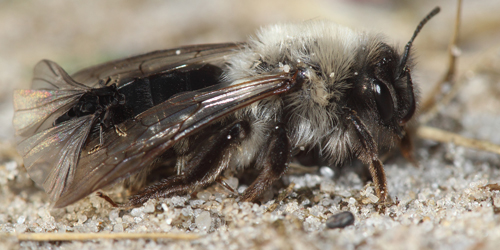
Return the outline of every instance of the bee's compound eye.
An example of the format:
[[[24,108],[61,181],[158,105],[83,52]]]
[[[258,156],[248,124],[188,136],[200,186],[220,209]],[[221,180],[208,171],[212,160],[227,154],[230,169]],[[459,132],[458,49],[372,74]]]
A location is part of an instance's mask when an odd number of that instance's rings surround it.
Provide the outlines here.
[[[373,81],[373,91],[376,104],[381,118],[384,123],[384,124],[388,124],[393,116],[394,108],[392,97],[389,90],[385,84],[378,80]]]

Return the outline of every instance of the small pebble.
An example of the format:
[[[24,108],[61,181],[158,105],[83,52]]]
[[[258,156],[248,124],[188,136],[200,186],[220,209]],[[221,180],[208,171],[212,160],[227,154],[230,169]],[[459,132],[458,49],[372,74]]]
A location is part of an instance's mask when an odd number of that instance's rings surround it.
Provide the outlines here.
[[[156,209],[155,210],[155,205],[153,203],[148,203],[150,204],[146,204],[144,207],[144,212],[147,213],[154,213]]]
[[[334,215],[327,219],[326,224],[327,228],[332,228],[330,229],[339,228],[344,228],[350,225],[353,225],[355,220],[354,216],[351,212],[347,211],[345,211]]]
[[[320,170],[321,175],[328,178],[332,178],[334,177],[334,173],[332,169],[329,167],[324,166],[326,167],[321,167]]]
[[[15,226],[15,232],[18,233],[25,233],[27,231],[28,227],[27,225],[23,224],[19,224]]]
[[[211,195],[211,193],[207,191],[201,191],[197,193],[197,197],[198,199],[206,201],[209,200],[209,199]]]
[[[24,216],[20,216],[17,221],[18,224],[22,224],[26,221],[26,217]]]
[[[142,207],[138,207],[140,208],[133,208],[130,214],[135,217],[140,216],[144,213],[143,212],[144,208]]]
[[[115,224],[113,227],[113,231],[116,232],[123,232],[124,230],[123,224],[121,223],[117,223],[119,224]]]
[[[211,219],[210,212],[206,211],[202,211],[196,218],[195,221],[196,226],[201,230],[206,231],[210,229],[211,223]]]

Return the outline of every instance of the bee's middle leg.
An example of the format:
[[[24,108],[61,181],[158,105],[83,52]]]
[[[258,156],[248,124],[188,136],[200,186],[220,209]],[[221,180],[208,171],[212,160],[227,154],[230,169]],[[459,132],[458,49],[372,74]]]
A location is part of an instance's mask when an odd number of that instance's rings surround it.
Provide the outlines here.
[[[261,152],[265,152],[257,159],[257,164],[262,166],[262,170],[255,181],[246,189],[241,198],[242,201],[255,201],[265,190],[271,186],[273,182],[281,178],[288,168],[291,158],[291,146],[284,124],[277,124],[271,134],[270,143],[266,149]]]
[[[247,137],[250,132],[250,126],[248,122],[244,121],[238,121],[220,129],[214,136],[209,136],[195,141],[194,151],[191,152],[193,156],[187,161],[183,171],[180,175],[172,176],[144,189],[139,193],[131,197],[128,203],[122,205],[128,207],[137,206],[142,204],[151,198],[155,198],[166,197],[177,194],[184,194],[209,185],[216,181],[223,171],[228,167],[231,156],[236,147]]]

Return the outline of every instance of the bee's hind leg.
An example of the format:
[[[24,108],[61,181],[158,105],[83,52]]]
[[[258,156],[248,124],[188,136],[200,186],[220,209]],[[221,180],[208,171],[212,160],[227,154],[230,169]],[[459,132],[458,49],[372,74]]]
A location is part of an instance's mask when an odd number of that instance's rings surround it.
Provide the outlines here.
[[[288,168],[291,158],[291,146],[284,124],[277,124],[271,134],[271,139],[268,147],[263,150],[264,154],[257,161],[257,165],[262,165],[262,170],[257,178],[244,192],[241,198],[242,201],[254,201],[266,190],[271,186],[273,182],[281,178]]]
[[[153,185],[146,188],[139,193],[131,197],[128,203],[121,205],[123,207],[132,207],[141,205],[149,199],[154,198],[166,197],[177,194],[183,194],[195,191],[196,189],[205,187],[216,181],[223,171],[227,168],[234,150],[247,136],[250,132],[250,126],[248,122],[244,121],[238,121],[220,129],[215,128],[215,133],[211,136],[202,138],[195,141],[194,151],[192,152],[193,156],[186,163],[181,174],[167,178]]]

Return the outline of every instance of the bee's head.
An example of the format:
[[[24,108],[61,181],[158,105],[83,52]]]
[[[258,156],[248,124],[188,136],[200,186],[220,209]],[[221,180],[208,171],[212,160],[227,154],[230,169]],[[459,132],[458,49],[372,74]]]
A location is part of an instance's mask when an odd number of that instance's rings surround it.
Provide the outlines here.
[[[351,97],[347,102],[348,107],[358,112],[361,117],[368,123],[373,123],[381,125],[388,128],[401,138],[403,135],[403,127],[414,115],[416,108],[416,96],[410,72],[410,52],[413,41],[425,23],[441,10],[437,7],[431,12],[421,21],[401,55],[392,47],[376,39],[372,42],[367,50],[358,52],[359,61],[364,63],[356,68],[353,74],[353,87]]]

